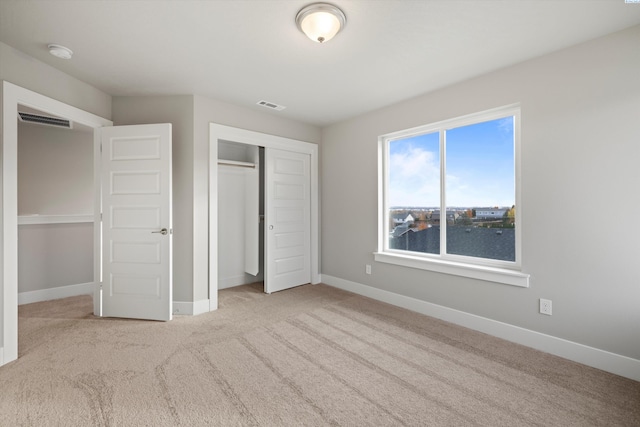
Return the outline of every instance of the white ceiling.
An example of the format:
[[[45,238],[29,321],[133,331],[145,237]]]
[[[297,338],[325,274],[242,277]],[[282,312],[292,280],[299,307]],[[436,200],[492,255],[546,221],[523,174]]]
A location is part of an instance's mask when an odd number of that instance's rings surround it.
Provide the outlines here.
[[[640,4],[625,4],[624,0],[463,0],[333,0],[347,15],[347,27],[334,39],[322,45],[309,41],[297,28],[293,18],[311,0],[128,0],[0,0],[0,41],[51,65],[112,95],[197,94],[243,106],[269,111],[254,104],[262,99],[286,106],[286,110],[270,113],[321,126],[333,123],[491,71],[635,25],[640,24]],[[63,44],[74,51],[73,59],[66,61],[50,56],[46,48],[49,43]]]

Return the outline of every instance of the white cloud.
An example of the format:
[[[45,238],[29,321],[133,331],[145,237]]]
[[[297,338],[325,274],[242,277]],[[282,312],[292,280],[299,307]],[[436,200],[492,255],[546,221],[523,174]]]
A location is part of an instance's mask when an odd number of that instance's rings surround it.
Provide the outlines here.
[[[395,152],[390,155],[389,206],[439,206],[439,158],[438,153],[410,145],[407,149]]]
[[[389,172],[389,206],[421,206],[425,207],[440,206],[440,169],[438,152],[411,144],[398,145],[390,155]],[[486,206],[512,206],[514,198],[513,189],[492,170],[481,173],[475,173],[471,170],[460,170],[460,174],[454,173],[447,173],[447,206],[477,207]]]

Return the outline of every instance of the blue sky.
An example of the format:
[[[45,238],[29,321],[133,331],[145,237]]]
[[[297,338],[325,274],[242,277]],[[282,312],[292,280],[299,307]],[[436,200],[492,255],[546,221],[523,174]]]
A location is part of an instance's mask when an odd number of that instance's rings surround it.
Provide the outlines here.
[[[513,117],[508,117],[495,120],[447,130],[447,163],[446,168],[447,206],[467,207],[512,206],[515,202]],[[389,146],[389,206],[415,206],[430,207],[439,206],[440,181],[440,168],[439,137],[438,132],[392,141]]]

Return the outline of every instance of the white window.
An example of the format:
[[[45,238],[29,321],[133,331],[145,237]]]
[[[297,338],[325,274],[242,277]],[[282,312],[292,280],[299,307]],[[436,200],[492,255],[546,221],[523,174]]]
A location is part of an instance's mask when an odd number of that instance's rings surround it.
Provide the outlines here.
[[[389,134],[379,137],[380,151],[380,202],[379,247],[374,259],[379,261],[520,286],[528,286],[528,275],[521,272],[521,213],[519,201],[519,180],[520,110],[518,106],[509,106]],[[413,217],[412,223],[397,224],[393,219],[399,214]]]

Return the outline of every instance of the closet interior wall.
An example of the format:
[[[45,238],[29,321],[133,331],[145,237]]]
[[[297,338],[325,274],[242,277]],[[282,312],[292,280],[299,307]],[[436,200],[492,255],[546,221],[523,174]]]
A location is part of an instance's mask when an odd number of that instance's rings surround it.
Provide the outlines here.
[[[64,129],[36,124],[18,122],[18,302],[22,304],[93,292],[93,209],[94,198],[93,175],[93,130],[81,128]]]

